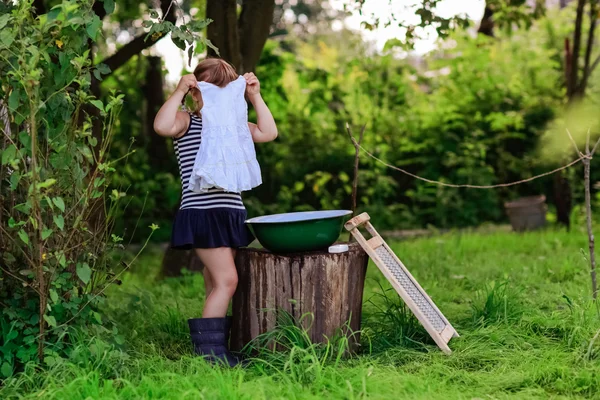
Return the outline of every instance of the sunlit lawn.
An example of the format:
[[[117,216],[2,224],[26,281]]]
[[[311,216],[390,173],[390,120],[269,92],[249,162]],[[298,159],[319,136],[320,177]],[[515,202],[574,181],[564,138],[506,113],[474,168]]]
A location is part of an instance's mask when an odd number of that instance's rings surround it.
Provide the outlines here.
[[[201,275],[187,275],[178,279],[157,280],[161,255],[158,249],[149,250],[123,279],[123,284],[110,290],[108,305],[125,343],[119,347],[109,344],[115,338],[76,337],[80,344],[70,359],[43,372],[29,370],[0,388],[0,398],[87,399],[199,399],[224,399],[417,398],[428,399],[600,397],[600,340],[591,341],[600,326],[597,309],[588,299],[590,293],[589,268],[581,251],[587,245],[585,233],[578,230],[571,233],[548,231],[523,235],[510,233],[478,234],[454,234],[394,243],[394,249],[462,336],[451,341],[452,355],[443,355],[404,312],[394,291],[381,292],[389,287],[375,266],[370,264],[364,298],[363,345],[359,355],[341,360],[325,356],[322,348],[311,346],[280,354],[264,354],[247,369],[213,369],[203,361],[192,356],[185,318],[200,316],[203,296]]]

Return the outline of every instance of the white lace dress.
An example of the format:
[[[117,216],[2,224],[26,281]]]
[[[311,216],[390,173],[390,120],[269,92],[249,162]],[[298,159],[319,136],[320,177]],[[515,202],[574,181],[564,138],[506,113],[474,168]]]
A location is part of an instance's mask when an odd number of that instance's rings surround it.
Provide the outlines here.
[[[192,173],[189,182],[189,190],[203,194],[211,189],[217,188],[236,193],[249,190],[260,185],[262,181],[260,167],[257,161],[253,140],[248,125],[248,115],[247,104],[244,98],[246,83],[245,79],[242,76],[222,88],[207,82],[198,82],[198,87],[201,92],[204,105],[201,112],[203,122],[202,141],[196,157]]]

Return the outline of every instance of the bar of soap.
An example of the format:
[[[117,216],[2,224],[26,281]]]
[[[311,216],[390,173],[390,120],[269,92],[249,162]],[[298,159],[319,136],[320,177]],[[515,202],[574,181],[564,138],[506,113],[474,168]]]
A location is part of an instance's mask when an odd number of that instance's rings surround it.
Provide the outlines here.
[[[337,245],[333,245],[328,248],[329,253],[343,253],[349,251],[349,246],[345,244],[339,244]]]

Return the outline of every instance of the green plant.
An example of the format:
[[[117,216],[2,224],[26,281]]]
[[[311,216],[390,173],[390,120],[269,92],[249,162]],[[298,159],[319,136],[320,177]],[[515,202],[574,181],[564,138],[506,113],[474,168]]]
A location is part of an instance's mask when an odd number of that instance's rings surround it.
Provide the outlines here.
[[[399,346],[407,348],[422,349],[424,343],[433,343],[433,341],[412,312],[394,290],[390,288],[386,289],[378,282],[379,291],[373,294],[367,301],[369,307],[363,324],[365,327],[365,340],[369,340],[370,344],[375,352],[392,347]]]
[[[89,56],[89,47],[99,34],[100,22],[92,10],[93,1],[63,1],[44,15],[33,16],[31,1],[18,2],[0,16],[0,110],[3,116],[1,124],[0,209],[0,323],[4,334],[0,342],[0,377],[10,376],[23,365],[37,358],[49,364],[68,351],[68,344],[74,328],[83,329],[90,323],[98,330],[108,332],[98,308],[102,304],[104,289],[118,278],[111,249],[121,247],[122,238],[112,234],[113,218],[124,194],[109,187],[115,161],[106,160],[114,125],[122,103],[122,95],[113,95],[103,102],[89,95],[92,74],[99,78],[105,70],[103,66],[93,66]],[[101,136],[93,136],[93,124],[102,124]]]
[[[472,304],[472,315],[473,321],[477,324],[484,325],[498,323],[510,323],[516,321],[521,317],[523,312],[521,304],[519,302],[520,293],[511,286],[508,281],[498,283],[486,284],[485,288],[477,292],[477,296]]]
[[[348,326],[341,327],[339,334],[327,339],[325,343],[313,343],[308,332],[313,319],[313,314],[305,314],[298,320],[288,312],[279,308],[276,312],[276,323],[274,328],[270,331],[259,335],[244,347],[243,352],[253,356],[251,360],[261,368],[277,373],[296,383],[304,384],[313,383],[322,379],[325,367],[330,364],[336,367],[345,358],[351,354],[350,342],[348,338],[354,336],[357,332],[352,332]]]

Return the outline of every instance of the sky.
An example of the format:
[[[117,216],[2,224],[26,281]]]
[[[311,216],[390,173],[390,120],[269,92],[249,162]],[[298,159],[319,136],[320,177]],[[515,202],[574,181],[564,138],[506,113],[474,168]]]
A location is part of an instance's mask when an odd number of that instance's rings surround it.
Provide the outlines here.
[[[361,23],[364,18],[356,11],[350,16],[332,27],[339,29],[343,26],[351,29],[361,31],[365,40],[374,42],[377,49],[381,50],[389,39],[395,38],[402,39],[405,32],[397,26],[380,27],[373,31],[361,30]],[[167,83],[174,84],[178,81],[187,60],[182,51],[177,48],[168,37],[157,43],[152,51],[154,54],[162,55],[168,72],[166,77]],[[437,7],[437,11],[441,16],[448,17],[459,14],[466,14],[468,18],[477,21],[481,20],[486,0],[442,0]],[[364,15],[379,17],[383,19],[393,13],[400,15],[403,8],[410,4],[414,4],[415,0],[394,0],[392,6],[388,0],[366,0],[362,10]],[[434,49],[436,37],[434,29],[427,39],[421,40],[415,44],[415,53],[423,54]],[[331,5],[342,10],[344,0],[331,0]]]

